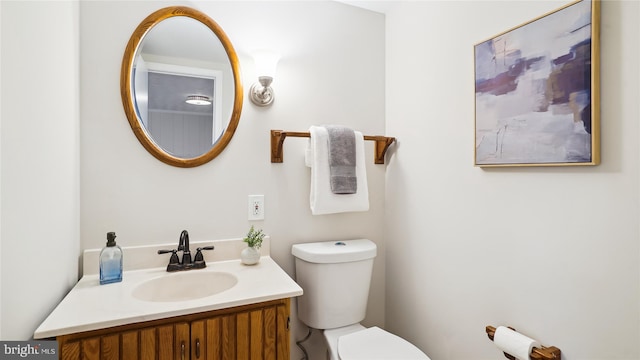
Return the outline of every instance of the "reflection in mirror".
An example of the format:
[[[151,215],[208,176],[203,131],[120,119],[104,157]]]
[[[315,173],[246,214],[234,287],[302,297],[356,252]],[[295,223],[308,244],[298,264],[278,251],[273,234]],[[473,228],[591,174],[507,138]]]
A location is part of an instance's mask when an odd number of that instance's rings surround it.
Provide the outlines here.
[[[175,166],[188,167],[201,165],[217,156],[228,143],[238,123],[241,108],[242,96],[237,57],[226,36],[213,20],[193,9],[181,7],[170,7],[155,12],[142,22],[132,36],[125,53],[121,76],[123,103],[132,129],[144,147],[160,160]]]

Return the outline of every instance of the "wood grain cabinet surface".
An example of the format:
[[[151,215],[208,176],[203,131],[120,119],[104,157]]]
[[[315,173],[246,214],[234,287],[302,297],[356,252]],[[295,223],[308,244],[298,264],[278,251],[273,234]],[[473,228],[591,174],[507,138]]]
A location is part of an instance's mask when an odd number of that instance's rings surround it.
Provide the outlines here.
[[[286,360],[290,359],[290,339],[289,328],[290,298],[219,310],[139,323],[92,331],[59,336],[60,359],[67,360],[111,359],[133,360],[137,359],[146,360],[189,360],[233,360],[237,359]]]

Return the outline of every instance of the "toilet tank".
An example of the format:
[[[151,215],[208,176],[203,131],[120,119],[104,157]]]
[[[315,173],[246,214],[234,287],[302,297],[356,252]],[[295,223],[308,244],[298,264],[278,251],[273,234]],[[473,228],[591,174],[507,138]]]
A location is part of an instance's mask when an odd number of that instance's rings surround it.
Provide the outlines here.
[[[322,242],[299,244],[292,245],[292,253],[295,257],[296,271],[296,281],[303,288],[304,294],[297,301],[299,319],[311,328],[322,329],[330,329],[358,323],[365,318],[373,265],[373,260],[376,255],[376,244],[367,239]]]

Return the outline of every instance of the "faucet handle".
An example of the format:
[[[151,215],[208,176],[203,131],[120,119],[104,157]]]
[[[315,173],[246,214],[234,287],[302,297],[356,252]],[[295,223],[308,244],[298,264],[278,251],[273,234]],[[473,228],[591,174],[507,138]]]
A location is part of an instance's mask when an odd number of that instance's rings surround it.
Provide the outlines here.
[[[177,254],[178,249],[173,249],[171,250],[158,250],[157,254],[161,254],[172,253],[171,257],[170,258],[169,263],[167,266],[167,271],[169,272],[176,271],[180,270],[181,267],[179,258]]]
[[[196,250],[196,254],[194,258],[193,267],[193,268],[198,269],[207,267],[202,253],[203,250],[214,250],[214,246],[206,246],[204,247],[198,247]]]

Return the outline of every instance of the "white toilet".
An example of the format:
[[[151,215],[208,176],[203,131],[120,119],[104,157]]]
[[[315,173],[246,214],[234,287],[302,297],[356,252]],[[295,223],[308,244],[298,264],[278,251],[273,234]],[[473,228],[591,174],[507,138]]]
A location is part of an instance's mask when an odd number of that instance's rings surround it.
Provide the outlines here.
[[[401,338],[377,327],[366,328],[359,323],[365,318],[374,258],[376,254],[376,246],[372,241],[365,239],[321,242],[292,245],[292,253],[295,257],[296,271],[296,280],[305,292],[298,300],[298,318],[311,328],[324,330],[324,335],[329,351],[329,360],[414,359],[429,360],[429,357],[412,344]]]

